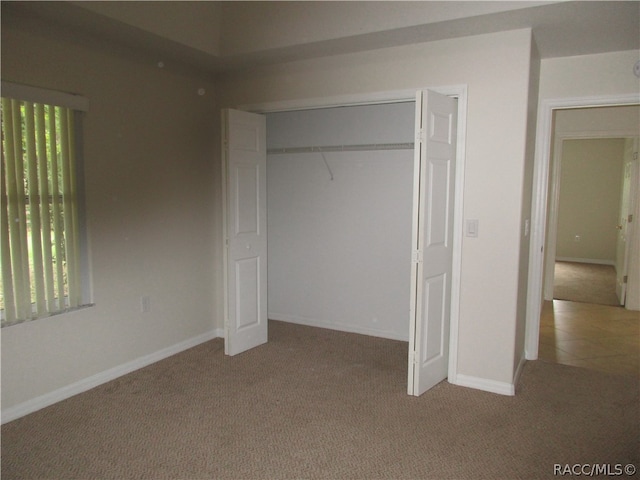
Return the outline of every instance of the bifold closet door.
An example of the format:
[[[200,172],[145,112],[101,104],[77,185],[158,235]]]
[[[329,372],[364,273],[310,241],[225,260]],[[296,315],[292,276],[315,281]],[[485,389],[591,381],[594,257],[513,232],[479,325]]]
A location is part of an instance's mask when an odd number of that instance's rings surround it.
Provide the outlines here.
[[[225,354],[234,355],[267,342],[268,325],[267,318],[267,270],[266,149],[266,120],[264,116],[235,110],[223,110],[223,164],[224,232],[225,324]]]
[[[412,264],[411,309],[408,380],[408,394],[420,395],[447,377],[448,371],[450,309],[453,248],[453,233],[457,120],[457,100],[431,91],[422,91],[417,93],[416,106],[416,142],[414,168],[413,238],[414,246]]]

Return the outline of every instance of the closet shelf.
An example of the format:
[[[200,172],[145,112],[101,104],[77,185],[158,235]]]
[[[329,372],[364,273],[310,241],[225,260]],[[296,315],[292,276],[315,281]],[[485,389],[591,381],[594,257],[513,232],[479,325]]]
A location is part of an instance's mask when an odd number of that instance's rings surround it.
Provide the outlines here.
[[[414,149],[414,142],[409,143],[395,143],[373,144],[346,145],[330,146],[297,147],[275,148],[267,149],[267,154],[289,154],[312,153],[335,152],[373,151],[382,150],[410,150]]]

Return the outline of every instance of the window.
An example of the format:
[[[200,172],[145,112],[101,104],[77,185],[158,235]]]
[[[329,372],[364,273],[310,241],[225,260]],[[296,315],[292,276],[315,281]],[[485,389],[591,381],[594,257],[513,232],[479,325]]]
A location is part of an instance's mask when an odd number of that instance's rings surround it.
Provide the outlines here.
[[[87,296],[85,264],[84,234],[81,221],[82,216],[77,144],[79,116],[74,109],[48,102],[40,102],[11,97],[12,89],[3,84],[1,104],[2,144],[2,161],[0,247],[1,251],[0,306],[3,327],[28,320],[50,315],[79,307],[86,303]]]

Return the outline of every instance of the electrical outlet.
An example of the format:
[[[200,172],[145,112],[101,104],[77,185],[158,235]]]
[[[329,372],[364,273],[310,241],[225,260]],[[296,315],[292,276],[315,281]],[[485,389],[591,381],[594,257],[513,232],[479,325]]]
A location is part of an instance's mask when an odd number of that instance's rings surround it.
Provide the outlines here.
[[[574,238],[574,242],[576,242],[576,243],[581,241],[581,236],[579,235],[575,235]]]

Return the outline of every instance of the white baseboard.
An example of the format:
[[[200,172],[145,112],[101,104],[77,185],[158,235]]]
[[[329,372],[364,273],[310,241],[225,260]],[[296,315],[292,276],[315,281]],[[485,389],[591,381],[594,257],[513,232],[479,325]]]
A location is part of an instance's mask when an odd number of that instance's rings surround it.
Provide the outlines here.
[[[604,265],[615,266],[615,260],[597,259],[582,258],[566,257],[556,257],[556,261],[568,262],[593,264]]]
[[[224,336],[224,329],[216,329],[178,343],[168,347],[99,373],[48,393],[31,399],[9,408],[1,410],[1,423],[4,424],[21,417],[61,401],[149,365],[210,340]]]
[[[515,395],[515,384],[512,383],[502,382],[477,377],[460,374],[456,374],[455,385],[472,388],[502,395],[513,396]]]
[[[273,320],[321,328],[366,335],[394,340],[404,341],[408,341],[408,335],[406,336],[392,332],[347,324],[335,322],[325,322],[315,319],[286,314],[270,312],[267,317]]]

